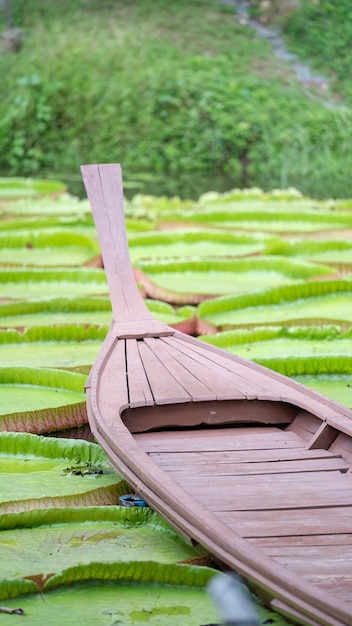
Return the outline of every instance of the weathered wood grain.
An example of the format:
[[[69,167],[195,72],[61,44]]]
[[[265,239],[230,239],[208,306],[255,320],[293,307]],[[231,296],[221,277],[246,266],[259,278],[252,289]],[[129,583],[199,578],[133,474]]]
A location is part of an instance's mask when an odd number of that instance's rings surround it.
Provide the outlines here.
[[[176,331],[154,319],[147,308],[135,283],[129,257],[124,219],[121,168],[115,165],[92,165],[81,168],[99,237],[112,302],[113,319],[109,332],[87,382],[87,409],[92,431],[109,456],[112,464],[141,496],[184,535],[203,545],[224,565],[239,572],[270,606],[300,624],[311,626],[352,626],[352,537],[352,411],[282,375]]]

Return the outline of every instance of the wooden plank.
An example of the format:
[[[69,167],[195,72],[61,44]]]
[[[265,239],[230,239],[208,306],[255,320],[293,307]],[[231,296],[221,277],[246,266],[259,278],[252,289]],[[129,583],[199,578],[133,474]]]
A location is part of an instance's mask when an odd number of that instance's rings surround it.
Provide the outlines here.
[[[128,320],[116,322],[114,330],[117,338],[133,339],[149,337],[172,336],[175,331],[158,320],[151,318],[150,319],[140,320]]]
[[[318,472],[313,473],[242,476],[240,480],[236,481],[230,476],[186,476],[179,474],[172,478],[191,495],[207,506],[212,511],[216,512],[234,510],[262,510],[269,509],[298,508],[351,505],[352,501],[351,481],[346,479],[347,475],[333,472]]]
[[[211,463],[216,459],[218,464],[223,463],[246,463],[249,465],[252,463],[265,462],[280,463],[278,462],[296,461],[308,459],[316,460],[325,459],[341,459],[341,454],[333,454],[325,450],[314,449],[309,451],[305,448],[290,448],[288,449],[240,450],[232,450],[222,451],[220,456],[217,452],[207,452],[203,451],[193,452],[189,452],[181,450],[176,452],[164,452],[150,453],[150,457],[158,464],[162,467],[167,469],[171,465],[179,468],[189,464],[196,466]]]
[[[301,547],[314,546],[324,547],[325,546],[352,546],[352,533],[330,534],[316,534],[304,535],[297,535],[250,538],[247,539],[251,544],[263,548],[280,548],[284,549],[289,546],[297,546]]]
[[[206,350],[209,351],[208,357],[216,363],[222,364],[240,377],[251,380],[256,385],[266,390],[263,396],[257,395],[261,399],[269,399],[276,400],[279,396],[282,401],[289,402],[315,415],[321,419],[326,419],[333,427],[337,427],[334,422],[336,417],[337,423],[341,417],[341,424],[346,428],[346,432],[351,429],[352,419],[352,411],[348,408],[300,384],[293,380],[267,368],[231,353],[227,353],[213,345],[206,343]],[[204,352],[201,342],[192,337],[184,336],[179,333],[175,333],[175,337],[192,344],[194,350]],[[344,423],[343,416],[347,418]]]
[[[176,452],[180,450],[187,451],[244,450],[252,450],[302,448],[302,442],[296,434],[291,432],[287,433],[275,427],[251,427],[226,428],[194,430],[170,431],[136,434],[134,437],[139,446],[146,452]]]
[[[328,449],[331,445],[334,440],[335,440],[339,433],[335,428],[333,428],[326,423],[322,423],[311,439],[307,444],[307,448],[312,449],[323,448]]]
[[[187,473],[193,476],[223,476],[227,475],[231,476],[252,475],[291,473],[311,472],[332,471],[341,471],[345,472],[350,468],[341,458],[311,459],[303,459],[296,461],[264,462],[253,463],[224,463],[222,459],[222,451],[215,455],[219,457],[219,463],[216,458],[213,461],[206,464],[195,464],[184,462],[172,465],[163,466],[164,470],[171,474],[173,478],[178,479],[178,474],[181,475]]]
[[[82,166],[81,170],[88,196],[92,209],[108,282],[114,316],[117,320],[147,319],[152,317],[141,296],[135,281],[129,256],[123,206],[123,190],[121,169],[119,165],[102,164]]]
[[[179,337],[172,337],[171,342],[169,338],[163,338],[164,342],[178,349],[183,354],[193,359],[195,363],[203,367],[203,373],[210,381],[213,376],[217,382],[220,372],[223,382],[220,388],[221,389],[225,383],[225,388],[223,398],[232,398],[231,391],[233,388],[236,393],[242,393],[247,399],[252,399],[264,397],[276,401],[282,400],[276,393],[261,385],[258,381],[253,382],[253,378],[250,371],[245,371],[243,367],[233,367],[233,363],[227,356],[227,352],[214,360],[212,352],[208,350],[208,344],[196,343],[190,344],[187,340]],[[214,384],[214,390],[216,385]]]
[[[327,423],[333,428],[344,433],[349,437],[352,438],[352,420],[350,416],[344,416],[340,415],[338,416],[332,416],[327,418]]]
[[[326,507],[306,507],[291,509],[231,511],[222,511],[217,513],[221,520],[245,538],[268,538],[277,537],[302,536],[315,534],[319,536],[325,534],[345,534],[351,529],[352,506]]]
[[[301,546],[279,546],[261,547],[264,553],[292,569],[299,572],[303,575],[328,576],[334,576],[349,577],[352,583],[352,570],[351,566],[352,560],[352,543],[343,545]]]
[[[137,345],[143,366],[156,404],[190,402],[191,398],[187,391],[183,388],[164,366],[162,362],[155,355],[145,341],[138,341]]]
[[[306,574],[300,575],[306,580],[330,594],[341,602],[348,603],[352,603],[352,582],[352,577],[347,575],[340,575],[342,576],[331,574],[324,575]],[[352,604],[351,604],[350,608],[352,617]]]
[[[297,415],[295,419],[287,428],[288,430],[292,430],[300,436],[306,441],[310,441],[314,435],[318,430],[322,424],[322,420],[317,417],[306,411],[302,410]]]
[[[165,344],[163,340],[154,338],[155,339],[145,339],[145,342],[155,355],[163,364],[163,365],[185,390],[189,395],[193,401],[216,400],[217,396],[213,392],[209,386],[202,381],[202,373],[199,369],[191,370],[186,361],[182,362],[174,358],[174,352],[170,347]],[[207,380],[207,377],[203,376],[204,380]],[[244,397],[241,393],[238,397]]]
[[[143,433],[158,429],[168,429],[170,439],[174,436],[169,429],[182,429],[187,434],[191,428],[199,427],[208,428],[208,426],[217,427],[228,425],[240,427],[244,424],[253,426],[259,424],[272,425],[288,423],[292,420],[292,408],[281,403],[272,403],[268,401],[238,399],[236,400],[222,400],[194,401],[150,406],[135,407],[124,412],[122,418],[124,423],[131,433]]]
[[[149,406],[154,404],[154,398],[151,392],[149,384],[140,356],[137,345],[137,341],[134,339],[128,339],[126,343],[127,378],[128,382],[129,402],[130,407]]]
[[[125,347],[125,340],[116,340],[112,347],[108,360],[101,374],[99,383],[97,387],[97,397],[101,415],[106,425],[110,428],[119,422],[119,410],[127,407],[129,401],[126,374]]]
[[[213,363],[210,359],[206,358],[190,349],[187,344],[185,346],[181,345],[179,341],[172,338],[166,338],[161,341],[165,347],[165,352],[170,354],[180,364],[180,369],[189,375],[196,376],[201,380],[206,381],[206,384],[213,399],[223,400],[237,398],[248,399],[257,398],[249,390],[241,388],[233,375],[228,370]]]
[[[302,626],[321,626],[322,622],[320,618],[318,622],[316,619],[307,616],[307,611],[306,607],[301,606],[301,610],[294,608],[290,606],[286,603],[279,599],[275,598],[270,603],[271,608],[276,612],[285,617],[289,619],[290,623],[293,620],[295,624],[298,624]],[[342,624],[339,622],[333,622],[329,621],[330,626],[335,626],[337,623]],[[320,616],[324,621],[324,616]],[[309,616],[309,609],[308,614]]]
[[[341,454],[343,458],[347,461],[352,465],[352,438],[345,434],[341,432],[331,445],[329,450],[332,452]]]

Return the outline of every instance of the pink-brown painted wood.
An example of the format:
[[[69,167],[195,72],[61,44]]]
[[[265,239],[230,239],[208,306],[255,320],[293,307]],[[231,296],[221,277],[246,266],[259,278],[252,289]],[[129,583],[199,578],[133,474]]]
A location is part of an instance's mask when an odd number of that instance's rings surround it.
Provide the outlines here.
[[[182,533],[205,546],[224,566],[238,571],[268,604],[297,623],[312,626],[351,626],[352,428],[351,410],[277,373],[176,331],[153,318],[136,287],[129,257],[123,210],[122,169],[117,165],[90,165],[81,167],[97,230],[112,300],[113,322],[89,378],[86,389],[88,414],[92,431],[109,456],[113,465],[142,497]]]

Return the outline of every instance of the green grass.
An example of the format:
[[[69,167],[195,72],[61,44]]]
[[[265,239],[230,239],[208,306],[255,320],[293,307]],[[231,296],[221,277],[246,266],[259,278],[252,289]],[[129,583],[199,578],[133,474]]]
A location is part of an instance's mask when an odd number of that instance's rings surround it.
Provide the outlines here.
[[[350,0],[321,0],[317,3],[310,0],[301,0],[300,9],[292,14],[286,25],[286,37],[289,44],[293,49],[304,57],[309,58],[315,67],[328,73],[335,87],[346,99],[346,104],[352,106],[351,68],[352,54],[350,45],[352,34],[352,8]]]
[[[14,24],[26,32],[22,49],[18,54],[0,54],[3,98],[0,103],[0,171],[7,175],[59,174],[68,178],[79,174],[79,164],[86,162],[122,162],[127,177],[145,170],[173,178],[187,174],[191,179],[197,172],[209,175],[203,189],[211,188],[211,177],[226,176],[228,185],[243,187],[258,185],[265,189],[294,186],[313,197],[346,197],[352,195],[350,138],[352,129],[352,113],[343,111],[333,111],[309,99],[301,87],[272,54],[269,44],[257,38],[254,32],[239,23],[234,14],[214,0],[136,0],[127,3],[123,0],[63,0],[58,8],[44,0],[33,0],[30,10],[24,0],[14,3]]]

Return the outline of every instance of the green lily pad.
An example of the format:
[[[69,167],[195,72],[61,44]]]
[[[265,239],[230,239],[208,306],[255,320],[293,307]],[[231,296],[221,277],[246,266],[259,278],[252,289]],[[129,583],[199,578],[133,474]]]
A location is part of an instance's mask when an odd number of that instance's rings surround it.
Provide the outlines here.
[[[0,178],[0,200],[4,199],[25,198],[46,195],[56,195],[62,193],[66,190],[66,186],[64,183],[57,180],[52,180],[46,179],[44,180],[27,178],[13,177],[7,177],[5,178]]]
[[[105,453],[95,444],[82,441],[50,438],[26,433],[0,432],[0,471],[2,475],[0,498],[0,515],[17,512],[68,506],[88,506],[117,504],[119,496],[126,492],[126,485],[118,475],[109,466]]]
[[[0,215],[39,216],[62,216],[69,215],[78,218],[91,213],[90,205],[87,200],[80,200],[68,194],[61,194],[54,198],[32,198],[19,200],[15,200],[10,203],[1,203],[0,208]]]
[[[129,246],[130,256],[133,263],[140,259],[177,258],[207,258],[218,256],[240,256],[262,252],[265,248],[265,237],[259,236],[238,235],[233,233],[215,232],[207,230],[192,230],[178,231],[153,231],[142,234],[129,235]]]
[[[213,204],[209,202],[201,204],[197,210],[182,211],[178,210],[165,212],[162,219],[187,223],[194,223],[223,228],[272,233],[306,233],[337,229],[352,228],[352,216],[350,211],[330,211],[323,208],[313,209],[300,204],[273,202],[270,206],[266,203],[254,202],[218,202]]]
[[[301,261],[294,261],[273,257],[263,257],[235,260],[188,260],[149,262],[139,261],[137,265],[144,272],[157,284],[166,289],[171,287],[173,291],[179,291],[183,293],[219,294],[232,293],[244,293],[264,287],[269,287],[302,281],[304,279],[332,274],[334,270],[329,267],[316,265]]]
[[[209,568],[181,565],[160,564],[152,561],[144,562],[128,562],[110,565],[98,562],[85,566],[70,568],[58,576],[53,576],[44,583],[42,593],[13,598],[21,581],[15,581],[3,590],[0,584],[0,597],[12,594],[12,599],[7,600],[6,606],[21,606],[26,616],[30,616],[32,626],[44,626],[49,623],[56,626],[66,621],[71,624],[96,624],[100,626],[111,626],[112,623],[129,625],[144,622],[161,626],[174,625],[178,619],[190,626],[195,626],[216,621],[217,611],[204,587],[216,572]],[[20,624],[24,616],[8,615],[4,618],[12,618],[12,624]]]
[[[203,336],[199,338],[211,344],[275,370],[298,381],[307,386],[347,406],[352,407],[352,386],[351,382],[352,364],[351,356],[352,350],[352,331],[342,332],[337,326],[319,327],[284,327],[284,328],[264,327],[253,330],[240,330],[226,331],[210,336]]]
[[[53,369],[16,367],[12,368],[0,368],[0,430],[41,433],[67,429],[87,423],[87,417],[85,405],[84,386],[87,378],[83,374]]]
[[[72,215],[68,214],[63,216],[41,216],[33,215],[17,217],[8,216],[0,220],[0,232],[6,236],[12,231],[15,236],[16,231],[20,232],[33,230],[38,232],[43,231],[45,232],[58,230],[62,231],[66,229],[69,233],[73,231],[78,234],[90,237],[90,239],[96,241],[97,239],[93,218],[91,214],[78,215],[74,214]]]
[[[217,624],[220,618],[218,610],[206,590],[206,586],[215,575],[221,575],[211,568],[186,565],[162,564],[151,561],[143,562],[127,562],[110,565],[98,562],[83,566],[69,568],[60,575],[52,576],[46,580],[41,576],[28,580],[4,581],[0,586],[0,599],[6,600],[6,607],[21,608],[25,616],[30,616],[32,626],[44,626],[49,623],[53,626],[59,626],[66,621],[71,624],[89,624],[103,626],[122,625],[131,626],[140,622],[158,626],[174,626],[175,622],[189,626]],[[258,617],[258,623],[276,626],[285,626],[289,623],[282,617],[267,610],[259,602],[255,607]],[[25,617],[13,614],[3,616],[6,622],[17,625],[22,624]],[[243,594],[255,600],[243,586]],[[41,594],[32,592],[36,583]]]
[[[0,342],[3,361],[9,367],[19,366],[52,368],[75,369],[93,364],[100,350],[109,326],[101,326],[97,327],[80,325],[64,325],[58,326],[31,327],[22,332],[15,329],[0,330]]]
[[[313,326],[288,327],[259,327],[255,329],[226,331],[212,335],[199,337],[203,340],[238,355],[251,360],[280,357],[326,355],[348,355],[352,353],[352,332],[343,332],[336,326],[321,327]]]
[[[352,243],[348,240],[344,239],[336,240],[334,239],[321,241],[302,239],[286,241],[277,239],[268,244],[268,249],[269,253],[287,257],[298,256],[319,263],[339,265],[352,264]]]
[[[92,240],[87,236],[80,233],[55,229],[49,229],[40,231],[32,229],[25,231],[20,230],[14,231],[2,231],[0,234],[0,264],[5,265],[44,266],[79,266],[95,256],[98,252],[98,247],[93,245]]]
[[[270,290],[239,296],[217,298],[203,302],[198,306],[197,313],[199,317],[219,327],[246,325],[279,324],[300,320],[306,323],[310,320],[341,323],[345,322],[352,323],[352,281],[346,280],[337,281],[332,280],[303,283],[297,285],[274,288]]]
[[[108,297],[88,297],[84,298],[58,298],[10,302],[0,305],[0,328],[8,328],[12,327],[22,328],[30,326],[65,325],[80,324],[102,326],[109,326],[112,320],[111,302]],[[146,300],[147,305],[156,317],[165,323],[170,324],[177,323],[189,316],[190,307],[177,310],[169,304],[153,300]]]
[[[340,374],[342,375],[318,375],[314,376],[306,375],[299,375],[292,377],[296,380],[306,386],[350,408],[352,408],[351,374],[346,375]]]
[[[194,560],[202,558],[196,550],[188,544],[155,513],[150,508],[104,506],[98,507],[67,508],[32,511],[17,514],[3,515],[5,522],[15,525],[19,522],[20,526],[8,530],[2,529],[0,536],[2,558],[0,564],[0,579],[6,579],[32,576],[38,573],[38,554],[40,554],[40,571],[43,576],[61,572],[68,567],[80,564],[88,564],[94,561],[111,563],[112,557],[115,562],[128,560],[143,561],[153,560],[163,563],[173,563],[190,559]]]
[[[7,299],[26,299],[39,297],[79,295],[104,295],[108,293],[108,290],[105,273],[102,269],[95,269],[81,268],[79,269],[10,269],[0,272],[0,298]]]
[[[351,380],[352,368],[352,357],[350,355],[326,355],[298,357],[258,358],[256,361],[287,376],[291,377],[305,385],[335,400],[348,407],[352,408],[352,384]]]

